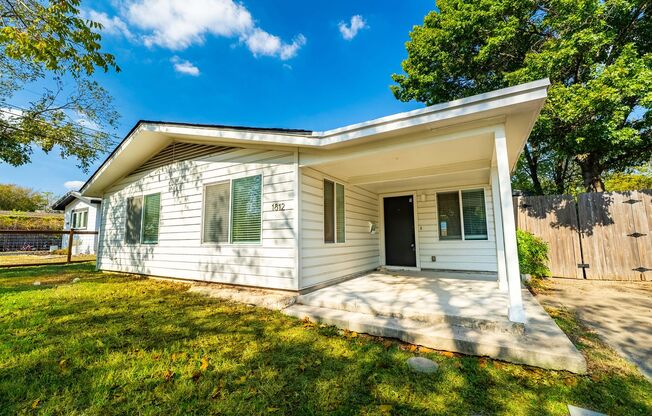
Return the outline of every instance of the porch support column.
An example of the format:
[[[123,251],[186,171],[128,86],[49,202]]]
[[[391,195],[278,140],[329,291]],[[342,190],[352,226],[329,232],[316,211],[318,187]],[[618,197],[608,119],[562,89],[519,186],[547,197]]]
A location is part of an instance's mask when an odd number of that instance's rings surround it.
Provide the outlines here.
[[[495,131],[495,153],[499,190],[504,244],[509,301],[508,317],[512,322],[526,323],[526,318],[522,300],[520,274],[518,259],[515,222],[513,210],[511,182],[505,131],[503,126],[498,126]]]
[[[495,236],[497,262],[498,288],[503,292],[508,292],[508,286],[506,270],[506,260],[505,253],[503,224],[501,211],[502,211],[500,195],[500,191],[498,175],[498,171],[496,166],[491,166],[491,182],[493,209],[494,214]]]

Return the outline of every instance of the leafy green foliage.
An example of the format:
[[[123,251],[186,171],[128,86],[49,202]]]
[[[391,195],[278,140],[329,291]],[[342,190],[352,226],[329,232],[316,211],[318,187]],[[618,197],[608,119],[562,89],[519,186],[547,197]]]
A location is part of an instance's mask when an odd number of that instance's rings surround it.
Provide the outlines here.
[[[652,411],[652,385],[632,366],[595,339],[588,342],[586,330],[569,315],[555,316],[560,325],[573,331],[573,339],[582,345],[592,371],[589,377],[511,364],[490,359],[429,350],[387,339],[378,339],[284,316],[279,312],[203,297],[187,292],[188,286],[122,274],[96,272],[93,264],[0,269],[0,394],[3,414],[101,414],[350,415],[403,415],[444,414],[539,415],[568,415],[566,404],[571,403],[609,414],[649,415]],[[432,375],[414,374],[405,361],[417,353],[439,363],[439,373]]]
[[[528,232],[521,230],[517,230],[517,242],[520,272],[524,274],[529,274],[535,277],[541,277],[550,276],[550,271],[547,265],[548,261],[548,244],[539,238]]]
[[[553,188],[558,193],[564,192],[579,180],[587,190],[602,190],[604,171],[618,171],[648,161],[652,153],[652,116],[649,111],[652,104],[652,26],[650,16],[652,2],[640,0],[484,0],[469,2],[458,0],[437,1],[438,11],[426,15],[423,25],[414,27],[407,45],[408,57],[403,63],[404,74],[394,74],[392,90],[397,98],[404,101],[415,100],[431,104],[547,77],[552,80],[548,100],[533,130],[520,167],[531,179],[534,193],[543,193]]]
[[[33,211],[45,209],[47,207],[48,201],[46,195],[35,191],[33,189],[12,184],[0,184],[0,210]]]
[[[619,192],[637,190],[652,189],[652,165],[648,164],[646,165],[630,169],[624,172],[619,172],[608,174],[605,181],[605,186],[608,191]]]
[[[62,157],[75,156],[84,170],[100,155],[113,145],[110,134],[104,131],[117,127],[118,114],[113,107],[111,96],[91,77],[97,69],[104,71],[119,70],[113,55],[101,51],[101,24],[80,18],[79,0],[44,1],[33,0],[2,0],[0,4],[0,161],[16,166],[30,162],[33,145],[40,147],[44,152],[50,152],[56,147]],[[27,105],[21,106],[14,104],[16,92],[41,88],[42,93],[36,93],[38,98]]]

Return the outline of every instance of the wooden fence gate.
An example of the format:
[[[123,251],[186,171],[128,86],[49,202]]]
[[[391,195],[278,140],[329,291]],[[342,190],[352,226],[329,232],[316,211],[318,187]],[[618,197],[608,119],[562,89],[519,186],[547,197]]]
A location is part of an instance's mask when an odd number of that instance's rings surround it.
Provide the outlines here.
[[[550,244],[550,268],[553,276],[558,277],[615,280],[652,280],[652,191],[632,191],[620,193],[590,193],[580,194],[576,200],[570,196],[546,196],[514,197],[516,223],[518,228],[533,233]]]

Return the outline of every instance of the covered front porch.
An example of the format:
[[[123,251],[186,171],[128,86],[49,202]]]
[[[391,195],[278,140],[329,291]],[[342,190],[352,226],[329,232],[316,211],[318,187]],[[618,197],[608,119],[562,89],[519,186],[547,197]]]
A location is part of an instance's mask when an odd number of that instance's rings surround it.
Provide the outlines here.
[[[565,335],[527,290],[520,291],[528,321],[526,325],[509,320],[505,312],[505,306],[508,302],[508,294],[500,289],[491,274],[433,271],[392,271],[380,270],[298,296],[295,304],[283,310],[287,315],[310,319],[353,331],[397,339],[435,349],[485,356],[517,363],[581,373],[586,371],[586,361]]]

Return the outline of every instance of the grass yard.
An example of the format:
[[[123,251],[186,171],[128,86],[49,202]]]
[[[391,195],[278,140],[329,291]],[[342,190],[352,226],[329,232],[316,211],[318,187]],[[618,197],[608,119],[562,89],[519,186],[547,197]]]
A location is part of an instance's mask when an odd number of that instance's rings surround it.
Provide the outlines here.
[[[42,254],[12,254],[10,255],[0,255],[0,266],[7,265],[21,265],[30,264],[53,263],[65,263],[67,259],[67,255]],[[84,261],[95,260],[95,254],[81,254],[72,256],[72,261]]]
[[[422,350],[397,342],[363,336],[288,318],[280,313],[203,297],[186,292],[188,286],[125,275],[96,272],[92,263],[0,270],[0,412],[4,414],[242,414],[246,415],[335,414],[566,415],[568,403],[615,415],[652,415],[652,386],[634,368],[611,351],[564,310],[550,310],[556,320],[587,356],[591,374],[584,376],[508,364],[488,359]],[[418,353],[440,363],[440,371],[434,375],[415,374],[407,368],[406,359]]]

